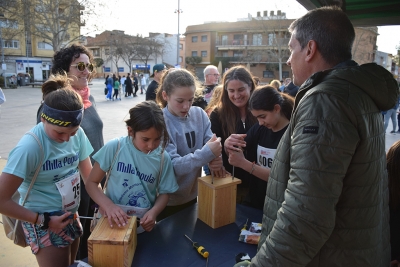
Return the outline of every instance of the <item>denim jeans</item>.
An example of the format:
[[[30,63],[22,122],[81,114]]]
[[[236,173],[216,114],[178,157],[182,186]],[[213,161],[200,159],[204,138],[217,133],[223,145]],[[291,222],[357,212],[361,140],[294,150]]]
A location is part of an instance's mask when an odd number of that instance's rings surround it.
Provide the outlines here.
[[[389,123],[389,119],[393,120],[392,121],[393,127],[393,131],[396,131],[397,127],[397,120],[396,116],[397,114],[397,110],[395,109],[392,109],[388,110],[384,117],[384,125],[385,133]]]

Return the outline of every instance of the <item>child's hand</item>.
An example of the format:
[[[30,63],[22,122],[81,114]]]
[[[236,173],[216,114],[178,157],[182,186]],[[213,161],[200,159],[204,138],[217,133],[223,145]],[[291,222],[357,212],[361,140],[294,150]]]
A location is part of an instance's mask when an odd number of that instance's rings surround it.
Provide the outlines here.
[[[69,212],[65,212],[65,213],[59,216],[50,216],[50,220],[48,224],[49,228],[56,229],[63,229],[69,224],[73,222],[73,219],[69,219],[68,217],[73,213]]]
[[[144,230],[148,232],[152,230],[153,229],[155,225],[155,221],[156,217],[152,210],[150,209],[149,211],[144,214],[144,215],[140,220],[140,224],[143,228]]]
[[[224,167],[223,166],[222,156],[220,156],[214,159],[215,160],[210,161],[208,165],[211,171],[214,172],[214,176],[217,177],[221,177],[221,178],[226,176],[226,172]]]
[[[234,151],[228,150],[230,151],[229,154],[228,162],[233,166],[240,167],[240,164],[244,162],[246,160],[244,156],[243,151],[239,150],[240,151]]]
[[[115,223],[119,226],[117,227],[122,227],[126,225],[127,224],[130,217],[124,212],[121,208],[114,204],[110,204],[109,206],[104,207],[105,214],[107,215],[108,221],[111,228],[113,227],[113,223]]]
[[[246,143],[244,140],[244,138],[248,135],[244,134],[232,134],[226,139],[224,143],[224,147],[226,151],[230,150],[233,151],[237,151],[242,150],[245,146],[246,148]]]
[[[221,155],[222,150],[221,139],[219,136],[218,139],[214,133],[212,137],[207,143],[207,144],[212,152],[217,158],[220,154]]]

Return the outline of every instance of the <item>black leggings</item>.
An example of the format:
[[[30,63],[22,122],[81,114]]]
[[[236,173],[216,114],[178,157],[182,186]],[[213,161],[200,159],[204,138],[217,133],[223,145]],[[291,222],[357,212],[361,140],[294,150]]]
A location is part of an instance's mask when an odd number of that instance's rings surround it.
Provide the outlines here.
[[[115,95],[116,99],[118,99],[119,90],[118,89],[114,89],[114,93],[112,97],[113,99]]]

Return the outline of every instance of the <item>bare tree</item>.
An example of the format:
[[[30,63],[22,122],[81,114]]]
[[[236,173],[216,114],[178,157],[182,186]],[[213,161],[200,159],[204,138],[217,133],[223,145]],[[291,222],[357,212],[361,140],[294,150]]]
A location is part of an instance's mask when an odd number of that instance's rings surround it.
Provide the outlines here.
[[[122,59],[129,67],[130,72],[132,72],[132,66],[134,62],[135,57],[137,53],[137,44],[140,42],[136,41],[141,38],[139,35],[135,36],[130,36],[128,35],[124,37],[121,57]]]
[[[126,36],[122,33],[118,33],[114,32],[110,34],[109,45],[110,48],[108,58],[107,56],[107,61],[111,61],[116,67],[117,71],[117,74],[119,74],[119,67],[118,62],[119,64],[120,59],[123,59],[123,52],[125,44],[124,36]]]
[[[151,57],[152,56],[157,56],[157,54],[160,54],[163,47],[163,44],[156,40],[153,40],[149,38],[137,38],[136,43],[135,41],[136,51],[135,58],[139,60],[144,63],[145,67]],[[147,68],[144,69],[147,70]]]
[[[18,27],[19,34],[25,34],[28,46],[31,42],[31,36],[35,37],[39,40],[52,46],[54,51],[58,50],[69,43],[77,41],[81,38],[80,28],[85,25],[85,21],[96,16],[96,12],[102,5],[101,1],[89,0],[0,0],[0,9],[7,14],[7,19],[18,22],[22,27]],[[92,31],[96,30],[94,25]],[[85,33],[87,36],[89,33]]]
[[[286,63],[290,55],[288,48],[289,38],[290,40],[290,34],[287,29],[290,24],[293,20],[286,19],[285,13],[279,13],[275,15],[253,18],[252,23],[254,28],[258,29],[258,33],[253,33],[253,39],[248,41],[252,44],[247,48],[245,62],[265,62],[270,65],[278,66],[279,74],[279,79],[282,80],[282,65]],[[249,48],[261,47],[257,49],[249,49]]]

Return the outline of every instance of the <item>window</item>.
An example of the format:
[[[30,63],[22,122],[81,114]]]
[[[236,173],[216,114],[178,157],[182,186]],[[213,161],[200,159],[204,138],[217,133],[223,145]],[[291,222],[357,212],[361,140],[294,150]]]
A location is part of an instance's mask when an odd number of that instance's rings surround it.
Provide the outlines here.
[[[284,79],[285,78],[289,78],[289,71],[282,71],[282,78]]]
[[[253,34],[253,45],[262,45],[262,34]]]
[[[35,26],[38,31],[48,32],[51,32],[51,30],[50,26],[42,24],[38,24],[36,25]],[[63,29],[60,30],[63,31]]]
[[[19,47],[19,41],[17,40],[3,40],[2,43],[2,47],[5,48],[9,48],[18,49]]]
[[[203,35],[202,37],[201,35],[201,42],[207,42],[207,35]]]
[[[100,52],[99,49],[92,49],[92,52],[93,56],[99,57],[100,56]]]
[[[274,72],[272,71],[263,71],[263,77],[266,78],[274,78]]]
[[[183,59],[180,55],[179,59],[179,63],[182,63]]]
[[[5,20],[0,20],[0,22],[1,28],[5,28],[18,29],[18,22],[17,20],[7,19]]]
[[[273,45],[276,38],[275,33],[269,33],[268,36],[268,45]]]
[[[197,57],[197,51],[192,51],[192,57]]]
[[[224,51],[223,53],[222,51],[222,57],[228,57],[228,52]]]
[[[201,57],[205,58],[206,56],[207,58],[207,51],[201,51]]]
[[[183,50],[183,44],[179,44],[179,49],[182,50]]]
[[[241,51],[234,51],[233,56],[234,57],[242,57],[243,56],[243,52]]]
[[[193,43],[198,41],[198,37],[196,36],[192,36],[192,41]]]
[[[232,44],[235,45],[243,45],[243,42],[244,38],[243,34],[234,34],[234,39]]]
[[[52,45],[45,42],[38,42],[38,49],[43,50],[53,50],[53,49]]]
[[[110,49],[106,48],[105,51],[105,55],[109,55],[110,53]]]
[[[227,45],[228,43],[228,35],[222,35],[221,38],[221,44],[223,45]]]

